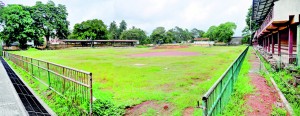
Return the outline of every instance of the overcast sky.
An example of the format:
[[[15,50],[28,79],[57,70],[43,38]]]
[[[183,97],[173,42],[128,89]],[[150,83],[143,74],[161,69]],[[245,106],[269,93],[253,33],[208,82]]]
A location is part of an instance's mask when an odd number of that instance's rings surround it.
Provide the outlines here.
[[[215,25],[229,21],[233,22],[237,24],[237,29],[234,36],[239,36],[243,33],[241,32],[246,25],[245,20],[247,10],[250,6],[253,0],[52,0],[57,4],[61,4],[66,5],[68,13],[69,13],[68,18],[70,22],[70,29],[72,29],[75,24],[86,20],[93,19],[102,19],[107,26],[113,21],[115,21],[119,24],[124,19],[127,23],[129,29],[133,26],[140,28],[146,31],[148,35],[151,34],[152,30],[159,26],[162,26],[168,29],[178,26],[182,28],[186,28],[190,30],[194,28],[200,29],[206,31],[210,26]],[[6,4],[21,4],[31,6],[35,4],[36,0],[4,0],[3,2]],[[45,3],[49,0],[39,0]]]

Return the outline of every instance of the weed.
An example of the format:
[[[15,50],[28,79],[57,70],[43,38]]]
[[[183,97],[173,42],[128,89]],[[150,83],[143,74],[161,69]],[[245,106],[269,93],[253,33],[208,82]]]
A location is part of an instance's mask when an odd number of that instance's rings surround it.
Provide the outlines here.
[[[274,116],[286,116],[287,112],[284,108],[280,108],[273,105],[272,107],[272,111],[271,115]]]

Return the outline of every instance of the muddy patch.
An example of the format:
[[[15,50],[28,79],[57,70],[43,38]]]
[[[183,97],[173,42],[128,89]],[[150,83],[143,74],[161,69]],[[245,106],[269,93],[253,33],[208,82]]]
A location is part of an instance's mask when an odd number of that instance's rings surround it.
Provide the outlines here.
[[[150,109],[154,110],[156,111],[156,115],[165,115],[163,116],[171,115],[171,113],[174,109],[174,106],[169,103],[163,103],[156,101],[146,101],[142,103],[128,108],[126,110],[125,116],[138,116],[143,114],[147,112],[149,108]]]

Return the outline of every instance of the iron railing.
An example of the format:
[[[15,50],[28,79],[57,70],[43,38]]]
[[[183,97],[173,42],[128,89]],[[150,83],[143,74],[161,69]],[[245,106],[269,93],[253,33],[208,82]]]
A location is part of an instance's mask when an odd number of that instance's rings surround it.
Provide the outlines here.
[[[8,59],[21,68],[29,74],[40,82],[49,87],[49,88],[65,98],[74,105],[78,106],[78,108],[85,112],[86,113],[92,114],[92,105],[93,99],[92,94],[93,96],[92,87],[92,73],[76,69],[45,61],[32,58],[14,54],[8,52],[4,52],[4,58]],[[89,111],[83,110],[85,109],[79,106],[90,106],[89,107]]]
[[[202,99],[203,113],[204,116],[208,116],[221,114],[224,107],[228,102],[233,91],[234,84],[237,79],[239,73],[241,68],[241,66],[249,48],[248,46],[238,57],[230,66],[224,73],[214,84],[203,97]]]

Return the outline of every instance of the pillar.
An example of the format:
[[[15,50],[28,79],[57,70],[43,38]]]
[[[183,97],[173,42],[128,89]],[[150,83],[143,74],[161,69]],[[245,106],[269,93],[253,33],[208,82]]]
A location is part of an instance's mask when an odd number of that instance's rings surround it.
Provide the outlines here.
[[[278,55],[282,54],[281,53],[281,42],[280,33],[282,32],[278,31],[277,35],[278,41]]]
[[[267,37],[268,43],[268,52],[270,52],[270,36]]]
[[[300,55],[300,25],[298,25],[297,28],[296,32],[298,33],[296,34],[297,40],[297,64],[299,67],[300,63],[300,59],[299,61]]]
[[[267,41],[265,37],[263,38],[264,40],[264,51],[268,50],[267,49]]]
[[[288,29],[289,30],[288,37],[288,49],[289,55],[293,54],[293,41],[294,35],[292,34],[294,34],[293,30],[291,26],[289,26]]]
[[[274,37],[272,32],[271,36],[272,44],[272,54],[274,54]]]
[[[265,39],[261,38],[262,40],[262,44],[264,50],[264,40]]]

